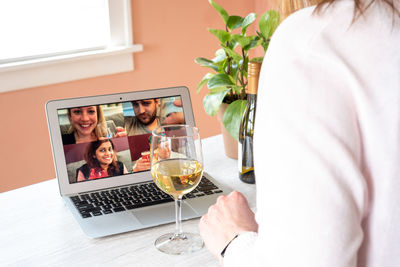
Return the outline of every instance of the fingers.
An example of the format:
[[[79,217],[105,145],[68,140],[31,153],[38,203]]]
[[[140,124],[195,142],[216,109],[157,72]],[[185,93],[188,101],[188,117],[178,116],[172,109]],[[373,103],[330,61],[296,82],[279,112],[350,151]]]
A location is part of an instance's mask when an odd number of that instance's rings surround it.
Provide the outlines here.
[[[243,199],[245,198],[242,193],[239,192],[235,190],[231,192],[228,196],[232,198],[238,199],[243,198]]]
[[[174,113],[170,113],[165,119],[165,123],[168,124],[181,124],[185,122],[183,112],[172,112]]]
[[[234,191],[226,196],[219,196],[215,204],[209,207],[208,213],[201,217],[199,225],[200,233],[204,241],[206,246],[217,259],[220,259],[220,254],[224,247],[239,233],[249,231],[258,231],[258,226],[244,196],[240,192]]]
[[[114,137],[123,137],[127,136],[127,133],[123,127],[116,127],[116,135],[115,133]]]
[[[178,107],[182,107],[182,101],[180,100],[175,100],[173,103],[174,105]]]
[[[215,204],[211,205],[208,210],[207,217],[204,219],[208,219],[208,216],[213,217],[217,217],[221,215],[223,213],[231,213],[232,210],[234,210],[239,207],[244,207],[247,209],[249,209],[247,200],[242,193],[241,193],[237,191],[233,191],[228,195],[223,195],[218,197]]]
[[[135,165],[133,172],[134,170],[134,172],[146,170],[150,169],[151,165],[149,161],[148,160],[144,160],[142,157],[138,159],[136,163],[136,167]]]
[[[208,211],[207,215],[208,214],[211,216],[217,214],[218,210],[218,206],[215,204],[213,205],[211,205],[208,210]]]
[[[228,195],[223,195],[218,197],[215,205],[220,206],[225,209],[227,205],[238,202],[239,201],[245,201],[247,202],[246,198],[241,193],[237,191],[233,191]]]
[[[218,205],[222,204],[227,200],[227,196],[223,195],[221,196],[219,196],[216,201],[217,206]]]
[[[222,220],[227,217],[227,213],[230,213],[231,207],[230,208],[231,200],[227,197],[229,196],[222,195],[217,198],[216,203],[212,205],[208,208],[207,217],[206,219],[213,220],[211,221],[217,222]]]
[[[240,203],[240,205],[243,205],[248,206],[248,202],[246,197],[241,193],[235,190],[228,195],[228,198],[235,202]]]

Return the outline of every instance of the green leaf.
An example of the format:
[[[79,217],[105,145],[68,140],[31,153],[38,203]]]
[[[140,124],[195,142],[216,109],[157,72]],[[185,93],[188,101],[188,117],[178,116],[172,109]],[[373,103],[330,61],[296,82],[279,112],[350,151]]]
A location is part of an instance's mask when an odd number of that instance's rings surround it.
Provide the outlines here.
[[[242,118],[247,102],[246,100],[236,100],[229,105],[226,110],[223,117],[223,123],[226,129],[232,137],[238,140],[239,131],[240,125]]]
[[[230,71],[230,75],[232,75],[232,77],[237,77],[240,65],[239,66],[240,62],[241,61],[233,61],[232,63],[231,61]]]
[[[197,91],[195,92],[199,93],[201,89],[209,80],[210,79],[214,76],[216,75],[213,73],[207,73],[202,79],[198,85],[197,87]]]
[[[228,90],[228,93],[230,89],[226,87],[216,87],[218,88],[214,88],[209,90],[209,94],[215,94]]]
[[[248,27],[249,26],[254,22],[257,16],[255,13],[251,13],[245,17],[242,23],[242,32],[243,36],[245,34]]]
[[[219,39],[220,43],[224,44],[229,41],[231,40],[231,34],[225,31],[216,29],[208,29],[208,31],[214,35]]]
[[[227,61],[226,59],[224,60],[216,63],[216,64],[218,67],[218,69],[217,73],[225,73],[225,69],[227,65]]]
[[[209,0],[209,2],[217,11],[221,16],[225,23],[226,24],[227,24],[229,17],[229,16],[226,10],[212,0]]]
[[[254,48],[258,47],[259,45],[263,43],[263,41],[260,37],[256,36],[252,36],[248,38],[250,38],[250,43],[242,48],[246,51],[247,51]]]
[[[247,47],[245,46],[249,45],[253,38],[254,37],[249,37],[243,36],[239,34],[234,34],[233,36],[232,34],[232,39],[239,43],[242,48]]]
[[[242,87],[238,85],[235,85],[231,86],[231,88],[236,94],[240,94],[242,89]]]
[[[259,24],[260,31],[262,35],[265,39],[269,39],[272,35],[278,26],[280,22],[280,16],[278,12],[274,10],[270,10],[266,12],[260,17]]]
[[[265,42],[262,43],[262,45],[265,53],[267,50],[269,45],[269,41]]]
[[[216,115],[225,96],[229,91],[229,89],[224,88],[214,93],[210,93],[205,96],[203,100],[203,106],[205,111],[208,115],[212,116]]]
[[[242,60],[242,56],[241,56],[233,50],[227,47],[223,47],[224,51],[228,54],[228,56],[232,57],[235,61],[239,61]]]
[[[215,52],[216,57],[212,60],[218,67],[218,73],[223,73],[225,68],[227,64],[227,56],[224,50],[222,49],[220,49]]]
[[[230,16],[228,20],[227,25],[230,30],[233,30],[238,28],[242,26],[243,18],[239,16]]]
[[[216,57],[217,56],[225,55],[224,56],[226,55],[224,50],[221,48],[219,49],[215,52]]]
[[[219,73],[211,78],[208,82],[208,88],[211,89],[219,87],[221,87],[235,85],[235,84],[231,76],[228,75],[223,73]]]
[[[217,56],[213,59],[211,60],[215,63],[216,63],[220,62],[226,59],[227,57],[225,51],[222,49],[218,49],[215,54]]]
[[[215,65],[213,61],[210,60],[205,58],[199,57],[200,58],[196,58],[195,61],[198,64],[204,67],[208,67],[214,69],[212,70],[218,71],[218,66]]]

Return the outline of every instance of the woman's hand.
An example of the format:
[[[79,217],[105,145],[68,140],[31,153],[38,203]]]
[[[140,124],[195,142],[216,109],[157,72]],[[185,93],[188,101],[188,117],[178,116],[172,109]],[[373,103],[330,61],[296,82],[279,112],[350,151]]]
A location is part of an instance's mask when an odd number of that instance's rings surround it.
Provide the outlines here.
[[[135,165],[133,169],[133,172],[135,172],[149,170],[151,166],[150,162],[151,161],[147,159],[143,159],[142,157],[137,160]]]
[[[164,123],[169,125],[174,124],[183,124],[185,123],[184,116],[183,112],[173,112],[169,114],[168,114],[167,118],[166,116]]]
[[[210,206],[208,213],[201,218],[199,226],[201,235],[204,241],[206,246],[213,255],[219,260],[221,260],[220,254],[227,244],[239,233],[249,231],[254,232],[258,232],[258,225],[255,219],[255,215],[250,208],[246,199],[240,192],[234,191],[227,196],[219,196],[215,205]]]
[[[164,123],[167,124],[184,124],[185,122],[184,116],[183,112],[171,112],[173,113],[169,113],[165,119]],[[174,105],[178,107],[182,107],[182,101],[180,100],[175,100],[173,103]]]
[[[123,137],[127,136],[126,130],[122,127],[119,126],[115,128],[116,130],[116,135],[115,133],[114,137]]]

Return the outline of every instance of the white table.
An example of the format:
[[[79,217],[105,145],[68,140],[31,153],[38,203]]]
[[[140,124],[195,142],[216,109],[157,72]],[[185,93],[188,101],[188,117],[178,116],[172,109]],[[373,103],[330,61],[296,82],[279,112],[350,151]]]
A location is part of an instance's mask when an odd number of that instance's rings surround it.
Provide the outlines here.
[[[167,255],[160,252],[153,245],[155,239],[160,235],[174,230],[174,224],[170,224],[92,240],[83,233],[70,212],[65,206],[60,196],[56,179],[47,181],[7,192],[0,194],[0,266],[140,266],[184,266],[218,266],[217,262],[205,248],[198,252],[189,255],[177,256]],[[222,135],[203,139],[203,146],[205,170],[220,182],[245,194],[249,201],[251,207],[255,208],[255,185],[244,184],[239,180],[237,170],[237,161],[225,156],[223,146]],[[183,222],[183,230],[188,231],[198,232],[198,226],[199,218]]]

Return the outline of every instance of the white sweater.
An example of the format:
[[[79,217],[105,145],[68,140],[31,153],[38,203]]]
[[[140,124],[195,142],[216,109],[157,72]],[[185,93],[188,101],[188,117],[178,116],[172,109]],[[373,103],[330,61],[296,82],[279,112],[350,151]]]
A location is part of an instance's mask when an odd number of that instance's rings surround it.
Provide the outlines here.
[[[280,25],[273,38],[262,67],[259,88],[254,147],[257,190],[257,219],[259,226],[259,233],[243,233],[231,243],[225,254],[224,266],[349,267],[400,267],[400,19],[394,19],[384,4],[373,4],[362,17],[350,25],[353,17],[353,0],[344,0],[336,3],[320,15],[312,15],[314,8],[307,8],[293,14]]]

